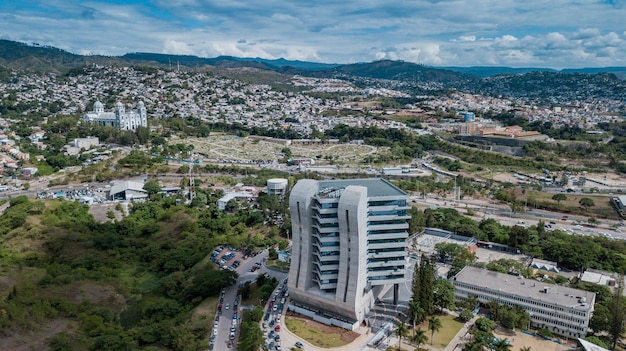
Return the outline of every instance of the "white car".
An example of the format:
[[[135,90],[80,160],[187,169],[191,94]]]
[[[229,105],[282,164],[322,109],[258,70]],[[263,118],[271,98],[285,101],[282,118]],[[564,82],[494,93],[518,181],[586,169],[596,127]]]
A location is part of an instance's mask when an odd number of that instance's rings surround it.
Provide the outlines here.
[[[217,336],[218,332],[218,329],[216,328],[213,329],[213,334]]]
[[[228,310],[229,310],[230,306],[228,303],[225,305],[225,309]]]

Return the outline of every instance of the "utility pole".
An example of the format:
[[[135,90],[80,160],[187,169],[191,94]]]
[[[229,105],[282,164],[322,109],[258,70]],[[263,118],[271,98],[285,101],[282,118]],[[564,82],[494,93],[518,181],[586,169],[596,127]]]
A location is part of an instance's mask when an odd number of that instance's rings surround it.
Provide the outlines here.
[[[188,175],[189,179],[189,199],[190,203],[192,202],[195,197],[194,182],[195,184],[193,172],[194,158],[194,154],[190,152],[190,156],[189,173]]]

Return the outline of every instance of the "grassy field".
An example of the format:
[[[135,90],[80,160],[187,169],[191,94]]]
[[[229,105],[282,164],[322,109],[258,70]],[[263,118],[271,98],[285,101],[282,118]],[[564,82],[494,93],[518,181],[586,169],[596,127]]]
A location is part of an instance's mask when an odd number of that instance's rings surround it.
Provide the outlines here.
[[[267,261],[266,261],[265,265],[272,268],[284,271],[288,271],[289,269],[289,263],[276,260],[269,260]]]
[[[307,326],[304,320],[288,317],[285,320],[286,325],[289,330],[295,334],[318,347],[329,348],[342,346],[347,344],[347,342],[343,341],[341,336],[342,330],[338,328],[334,328],[338,331],[333,332],[327,328],[323,330]]]
[[[433,347],[444,349],[462,327],[463,323],[456,320],[454,315],[446,315],[444,316],[436,316],[441,320],[442,327],[439,331],[435,332],[434,335],[433,340],[431,340],[431,333],[428,329],[428,322],[425,322],[416,327],[426,330],[429,339],[427,343],[429,346],[432,342]],[[412,332],[409,330],[409,339],[411,335],[412,337]]]

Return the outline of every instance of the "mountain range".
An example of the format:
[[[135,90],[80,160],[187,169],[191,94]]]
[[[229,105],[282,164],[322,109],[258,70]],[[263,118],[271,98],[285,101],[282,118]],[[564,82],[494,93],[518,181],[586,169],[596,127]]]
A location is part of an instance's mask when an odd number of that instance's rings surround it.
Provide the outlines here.
[[[402,61],[383,60],[366,63],[342,64],[332,64],[280,59],[242,58],[230,56],[221,56],[213,58],[205,58],[188,55],[175,55],[151,53],[130,53],[120,56],[84,55],[75,54],[53,47],[27,44],[8,40],[0,40],[0,72],[2,67],[35,72],[55,72],[63,74],[73,68],[94,64],[99,64],[181,66],[193,68],[212,67],[224,69],[243,68],[252,68],[285,74],[321,77],[348,77],[353,81],[364,79],[389,80],[402,82],[412,87],[412,93],[421,93],[425,86],[436,86],[442,89],[450,88],[485,94],[499,94],[513,96],[550,96],[557,92],[565,98],[586,98],[600,95],[611,98],[626,96],[626,67],[585,68],[557,70],[546,68],[521,68],[481,66],[477,67],[434,67]],[[586,93],[589,86],[594,87],[594,91]]]

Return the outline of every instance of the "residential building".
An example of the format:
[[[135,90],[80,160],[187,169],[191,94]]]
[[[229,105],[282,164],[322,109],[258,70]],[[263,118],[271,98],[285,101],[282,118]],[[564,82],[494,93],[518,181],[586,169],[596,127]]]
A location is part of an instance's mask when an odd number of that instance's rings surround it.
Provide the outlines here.
[[[298,181],[290,193],[289,204],[292,221],[292,255],[288,284],[290,294],[299,306],[307,305],[309,309],[325,315],[342,316],[348,325],[357,325],[365,320],[365,316],[380,295],[387,292],[390,287],[394,287],[394,297],[397,302],[398,284],[406,282],[407,265],[408,209],[406,193],[384,179],[366,179],[330,180],[319,181],[307,179]]]
[[[147,113],[143,101],[139,101],[137,105],[137,110],[133,111],[133,110],[126,111],[124,106],[121,102],[117,102],[113,111],[105,111],[104,106],[100,101],[95,101],[93,112],[89,112],[83,115],[83,121],[88,122],[97,123],[106,126],[112,126],[121,130],[134,130],[140,126],[147,127]]]
[[[571,338],[584,338],[588,331],[589,321],[592,316],[596,293],[563,286],[548,284],[518,276],[501,273],[475,267],[467,266],[456,275],[453,280],[457,300],[463,300],[472,295],[477,297],[481,303],[487,303],[492,301],[509,306],[519,306],[529,313],[531,326],[547,329],[554,333]]]

